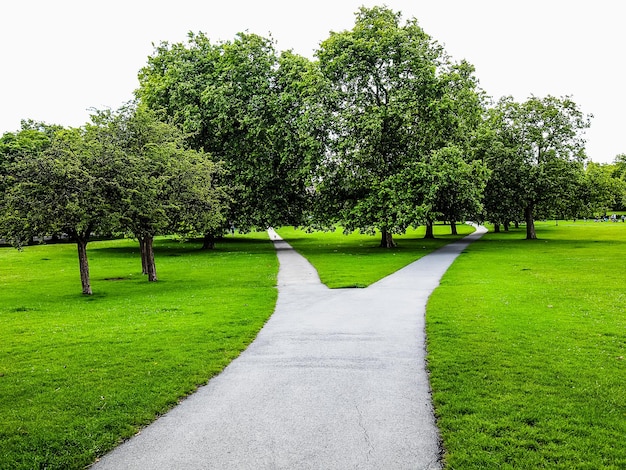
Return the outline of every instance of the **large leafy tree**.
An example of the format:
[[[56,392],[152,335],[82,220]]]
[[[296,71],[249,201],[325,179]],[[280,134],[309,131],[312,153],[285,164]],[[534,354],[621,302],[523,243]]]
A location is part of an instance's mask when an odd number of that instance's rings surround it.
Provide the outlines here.
[[[494,109],[492,118],[489,122],[492,131],[491,138],[492,147],[488,152],[488,165],[492,172],[492,178],[498,185],[490,184],[491,188],[498,187],[493,195],[509,195],[502,201],[513,203],[513,207],[498,207],[491,217],[497,222],[499,218],[514,212],[515,206],[521,208],[526,225],[527,239],[537,238],[534,226],[535,216],[550,214],[568,201],[573,205],[585,158],[584,130],[589,127],[590,117],[583,114],[574,101],[567,97],[560,98],[549,96],[544,98],[532,97],[522,103],[517,103],[511,97],[501,99]],[[496,205],[492,201],[485,206]]]
[[[395,196],[404,188],[402,175],[408,175],[406,170],[417,161],[426,161],[434,151],[452,144],[464,145],[471,131],[479,123],[481,107],[480,98],[470,64],[451,64],[441,48],[412,20],[401,24],[401,15],[385,7],[362,8],[357,13],[353,30],[332,34],[322,45],[317,53],[321,72],[329,85],[325,100],[329,123],[329,150],[319,169],[320,180],[318,184],[319,200],[327,216],[342,224],[349,231],[356,229],[367,232],[381,231],[381,247],[394,246],[392,234],[403,232],[411,223],[418,224],[421,211],[414,209],[424,201],[415,201],[411,204],[398,204],[403,198]]]
[[[214,44],[203,34],[191,34],[186,44],[161,43],[140,73],[140,87],[137,91],[138,98],[151,109],[161,110],[187,134],[187,142],[194,149],[209,152],[224,165],[226,173],[221,180],[233,189],[233,203],[228,215],[228,222],[242,229],[272,225],[300,223],[302,214],[307,205],[305,190],[310,180],[307,161],[320,153],[320,148],[310,129],[317,119],[311,119],[315,93],[315,70],[309,61],[292,53],[277,55],[272,41],[253,34],[239,34],[234,40]]]

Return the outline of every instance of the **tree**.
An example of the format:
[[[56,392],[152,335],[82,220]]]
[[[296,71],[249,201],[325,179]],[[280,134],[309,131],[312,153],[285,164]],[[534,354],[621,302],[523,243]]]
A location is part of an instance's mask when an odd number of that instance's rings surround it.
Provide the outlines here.
[[[622,180],[614,177],[615,171],[614,165],[605,165],[589,162],[586,166],[577,197],[578,202],[576,215],[585,217],[606,215],[607,212],[615,209],[621,205],[624,193],[626,189],[626,183]]]
[[[432,152],[457,142],[461,145],[468,140],[468,133],[480,120],[480,100],[469,64],[451,64],[444,52],[418,25],[414,18],[401,25],[401,14],[384,7],[362,8],[357,13],[353,30],[330,34],[317,53],[321,71],[327,81],[328,91],[324,99],[330,124],[327,155],[319,167],[318,198],[326,214],[342,224],[347,231],[358,229],[365,232],[381,231],[381,247],[394,247],[393,233],[402,233],[411,223],[418,224],[416,206],[422,206],[422,201],[414,201],[414,206],[399,202],[408,200],[396,192],[407,186],[402,183],[402,176],[410,176],[409,169],[417,162],[427,160]]]
[[[66,234],[77,244],[82,292],[87,295],[92,294],[87,253],[87,245],[93,232],[111,229],[111,194],[116,190],[108,176],[109,160],[95,148],[84,129],[57,129],[52,135],[38,136],[29,142],[40,142],[15,160],[10,167],[11,182],[5,194],[1,217],[6,237],[19,247],[34,235]]]
[[[155,235],[171,232],[187,235],[214,230],[223,223],[228,205],[228,196],[225,190],[215,182],[221,174],[221,167],[212,161],[207,153],[184,149],[181,132],[175,127],[159,120],[157,115],[146,107],[131,103],[114,112],[109,110],[97,111],[93,117],[93,125],[88,127],[95,139],[117,164],[118,170],[111,178],[120,194],[113,206],[118,226],[138,239],[140,246],[143,272],[151,282],[157,281],[153,242]]]
[[[475,160],[468,163],[464,160],[462,150],[458,147],[452,146],[443,148],[433,153],[427,164],[431,167],[428,172],[432,176],[424,200],[424,204],[435,209],[435,213],[450,222],[452,235],[457,235],[456,223],[470,219],[477,220],[482,210],[482,198],[488,174],[486,167],[480,161]],[[435,218],[428,220],[430,228]]]
[[[186,238],[215,233],[222,229],[226,225],[231,195],[227,188],[219,185],[219,180],[223,174],[223,170],[220,164],[212,161],[208,154],[191,150],[178,150],[170,162],[170,178],[167,183],[163,198],[171,232]]]
[[[310,185],[309,159],[316,157],[321,148],[311,136],[310,126],[315,120],[309,120],[315,91],[314,70],[308,60],[291,53],[285,53],[278,58],[272,41],[253,34],[240,34],[232,41],[212,44],[204,34],[191,34],[187,44],[161,44],[140,73],[140,86],[136,96],[152,110],[160,110],[187,134],[187,142],[193,149],[206,151],[223,164],[225,171],[219,181],[233,190],[233,200],[226,220],[244,230],[272,225],[300,223],[308,202],[306,187]]]
[[[487,110],[485,119],[479,130],[473,143],[473,148],[475,156],[483,161],[490,171],[483,195],[484,216],[493,223],[495,232],[499,232],[502,224],[507,231],[512,220],[517,224],[523,217],[523,205],[517,194],[522,193],[522,182],[521,169],[515,157],[515,142],[511,140],[512,136],[503,125],[501,115],[495,108]]]
[[[568,201],[572,204],[585,156],[585,142],[582,136],[584,130],[589,127],[590,117],[583,114],[569,97],[559,98],[548,96],[544,98],[531,97],[524,103],[515,103],[511,97],[501,99],[494,109],[492,118],[489,122],[492,132],[490,141],[493,146],[488,154],[487,163],[497,187],[496,195],[510,193],[517,200],[526,221],[527,239],[537,238],[534,226],[535,217],[539,213],[551,213],[562,203]],[[502,210],[495,210],[492,217],[496,219],[509,213],[510,206]]]

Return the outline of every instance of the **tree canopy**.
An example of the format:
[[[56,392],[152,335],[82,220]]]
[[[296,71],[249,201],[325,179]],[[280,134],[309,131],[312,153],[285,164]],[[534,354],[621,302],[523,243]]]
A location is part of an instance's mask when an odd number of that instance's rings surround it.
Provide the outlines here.
[[[497,223],[516,214],[518,210],[522,211],[526,226],[528,239],[536,239],[534,221],[537,215],[554,213],[555,209],[563,210],[563,204],[573,204],[585,157],[583,131],[590,126],[590,117],[583,114],[571,98],[548,96],[544,98],[532,97],[520,104],[509,97],[501,99],[491,111],[490,117],[485,123],[487,130],[482,133],[482,154],[493,174],[486,189],[490,199],[485,206],[493,212],[486,216]]]
[[[465,146],[481,116],[481,99],[472,68],[468,63],[453,64],[439,45],[422,30],[415,19],[402,23],[400,14],[385,7],[363,8],[357,12],[353,30],[332,34],[321,45],[317,55],[321,72],[326,80],[328,92],[324,99],[328,124],[328,146],[326,157],[318,167],[318,193],[323,216],[333,218],[347,229],[369,232],[379,229],[382,235],[381,246],[393,247],[392,233],[402,233],[410,224],[417,225],[425,220],[419,217],[424,211],[414,210],[427,202],[415,199],[411,205],[400,205],[395,195],[401,188],[399,177],[418,162],[430,160],[431,154],[449,145]]]
[[[136,95],[149,108],[162,112],[185,132],[188,145],[193,149],[207,151],[223,164],[226,171],[222,177],[223,183],[232,189],[233,203],[228,214],[228,222],[243,230],[274,225],[302,223],[302,215],[308,205],[307,188],[310,184],[309,162],[322,152],[322,146],[315,137],[315,127],[320,122],[315,116],[316,70],[308,60],[291,52],[278,55],[271,40],[253,34],[241,33],[233,40],[214,44],[203,34],[190,34],[187,44],[160,44],[139,74],[140,85]]]
[[[91,122],[80,128],[63,129],[59,127],[35,129],[28,127],[16,134],[2,136],[6,156],[7,145],[14,158],[3,167],[3,179],[6,189],[0,202],[0,233],[18,247],[35,236],[66,235],[77,244],[83,293],[91,294],[86,246],[93,234],[127,233],[139,239],[142,255],[142,269],[151,282],[157,280],[152,241],[155,235],[173,233],[189,236],[222,227],[229,200],[227,192],[216,181],[223,170],[207,154],[183,148],[181,135],[177,128],[161,121],[149,110],[132,104],[116,110],[94,111]]]
[[[277,53],[274,40],[250,33],[239,33],[230,41],[211,42],[204,33],[190,33],[185,43],[159,43],[140,72],[136,101],[116,110],[96,110],[89,124],[74,130],[24,120],[21,131],[0,137],[0,235],[19,245],[33,235],[66,233],[85,247],[91,233],[121,233],[138,238],[142,251],[142,268],[151,281],[157,279],[151,240],[158,234],[175,233],[185,237],[204,236],[206,246],[231,226],[243,231],[275,225],[342,226],[347,231],[381,232],[381,247],[394,247],[393,234],[404,232],[408,226],[426,225],[430,237],[435,220],[447,220],[454,232],[457,223],[469,219],[492,221],[496,228],[525,220],[528,239],[536,238],[534,219],[554,215],[573,216],[625,206],[625,155],[618,155],[611,166],[585,165],[584,132],[591,122],[570,97],[531,97],[520,103],[507,96],[490,106],[470,63],[453,61],[441,45],[412,20],[386,7],[359,8],[352,30],[330,33],[311,60],[289,51]]]

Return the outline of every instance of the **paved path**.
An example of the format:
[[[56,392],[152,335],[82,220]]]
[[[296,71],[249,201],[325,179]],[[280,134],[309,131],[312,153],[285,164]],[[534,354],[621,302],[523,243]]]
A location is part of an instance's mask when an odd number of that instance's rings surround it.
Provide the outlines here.
[[[428,255],[365,289],[330,290],[321,284],[314,268],[271,230],[280,263],[278,281],[279,295],[275,311],[253,343],[219,375],[171,411],[102,459],[93,468],[98,470],[143,469],[234,469],[440,469],[438,432],[435,425],[425,364],[424,312],[427,299],[453,260],[469,243],[484,234],[483,228],[473,234]]]

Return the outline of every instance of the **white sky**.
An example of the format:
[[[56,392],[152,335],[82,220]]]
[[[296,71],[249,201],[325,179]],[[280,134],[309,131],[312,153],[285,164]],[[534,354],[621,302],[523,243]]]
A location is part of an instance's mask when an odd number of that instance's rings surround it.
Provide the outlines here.
[[[403,13],[405,18],[415,17],[425,31],[442,44],[455,60],[465,59],[474,64],[482,87],[494,98],[509,94],[521,102],[531,95],[572,95],[583,111],[595,115],[586,139],[588,154],[595,162],[611,162],[618,153],[626,153],[626,98],[623,88],[626,83],[626,66],[623,49],[626,44],[626,31],[620,0],[388,0],[384,1],[352,0],[313,0],[306,2],[283,0],[106,0],[3,0],[0,4],[0,133],[19,130],[21,119],[31,119],[67,126],[80,126],[89,119],[89,108],[117,107],[132,98],[133,90],[138,87],[137,73],[153,50],[152,43],[185,41],[188,31],[203,31],[214,41],[232,39],[237,32],[246,31],[275,38],[278,51],[290,49],[309,57],[329,32],[351,29],[358,6],[384,4]]]

